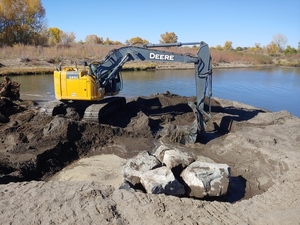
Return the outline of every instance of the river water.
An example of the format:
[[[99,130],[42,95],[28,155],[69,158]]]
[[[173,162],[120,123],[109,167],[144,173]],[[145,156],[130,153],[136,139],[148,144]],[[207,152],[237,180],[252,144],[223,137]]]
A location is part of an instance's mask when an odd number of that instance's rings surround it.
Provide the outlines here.
[[[216,97],[240,102],[276,112],[282,110],[286,110],[299,117],[300,117],[300,68],[279,68],[257,69],[213,69],[213,97]],[[123,89],[120,95],[130,98],[138,96],[148,96],[154,93],[161,93],[166,91],[185,96],[195,96],[195,83],[194,70],[159,70],[157,71],[122,72],[124,82]],[[27,99],[45,101],[54,99],[53,79],[53,75],[26,75],[22,76],[14,76],[13,79],[21,84],[21,99]]]

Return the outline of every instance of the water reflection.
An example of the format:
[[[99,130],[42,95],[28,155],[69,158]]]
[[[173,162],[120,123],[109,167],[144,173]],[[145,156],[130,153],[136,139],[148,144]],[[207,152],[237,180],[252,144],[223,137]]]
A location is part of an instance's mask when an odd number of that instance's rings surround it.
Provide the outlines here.
[[[21,92],[21,98],[24,99],[29,99],[38,100],[42,99],[43,100],[51,100],[55,98],[54,94],[53,79],[53,75],[24,75],[22,76],[13,76],[12,79],[17,82],[18,82],[22,85],[20,86]]]
[[[122,93],[123,95],[133,97],[141,95],[147,96],[156,93],[162,93],[166,91],[185,96],[191,96],[195,95],[194,70],[177,70],[173,71],[167,70],[163,70],[159,71],[150,71],[128,72],[124,72],[122,73],[124,80],[124,85]]]
[[[274,111],[286,110],[299,117],[300,117],[300,68],[281,68],[251,69],[215,69],[213,72],[213,97],[215,97],[237,101],[258,107]],[[184,96],[195,96],[195,85],[194,70],[161,70],[159,71],[153,71],[123,72],[124,86],[121,95],[126,97],[147,96],[157,92],[160,93],[167,91]],[[54,98],[53,79],[53,75],[27,75],[23,76],[15,76],[13,79],[21,84],[21,98],[28,99],[50,100]]]

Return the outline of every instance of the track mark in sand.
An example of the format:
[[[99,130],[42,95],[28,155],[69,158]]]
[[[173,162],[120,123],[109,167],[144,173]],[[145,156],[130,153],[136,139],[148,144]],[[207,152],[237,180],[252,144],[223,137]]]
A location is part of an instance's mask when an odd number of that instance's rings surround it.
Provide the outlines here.
[[[218,202],[214,201],[208,203],[203,207],[205,211],[204,212],[206,213],[203,213],[205,217],[209,218],[211,221],[216,222],[217,220],[218,224],[229,224],[227,225],[236,224],[242,224],[246,222],[237,216],[228,212],[228,207],[229,209],[230,205],[229,203]]]

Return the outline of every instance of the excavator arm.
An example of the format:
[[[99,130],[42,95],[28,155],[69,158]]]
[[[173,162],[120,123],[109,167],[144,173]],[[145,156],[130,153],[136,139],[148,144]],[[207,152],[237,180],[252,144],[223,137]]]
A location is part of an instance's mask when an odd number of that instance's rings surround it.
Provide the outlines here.
[[[210,100],[212,93],[212,74],[211,57],[208,45],[204,42],[197,42],[193,43],[179,43],[157,44],[149,44],[141,47],[135,46],[128,46],[113,50],[101,61],[94,72],[94,74],[97,78],[101,88],[104,88],[108,93],[107,89],[111,92],[118,92],[120,87],[114,84],[118,84],[117,82],[113,82],[115,78],[119,79],[119,73],[122,69],[122,67],[126,62],[136,60],[144,61],[173,62],[194,63],[195,67],[196,101],[197,102],[189,104],[195,114],[196,119],[189,131],[189,136],[187,141],[194,143],[196,140],[199,133],[204,132],[205,128],[205,121],[204,116],[209,119],[210,117]],[[154,49],[152,48],[161,47],[182,46],[185,45],[200,45],[197,55],[187,55],[170,52]],[[209,102],[209,109],[207,113],[204,109],[204,101],[206,96],[208,96]]]

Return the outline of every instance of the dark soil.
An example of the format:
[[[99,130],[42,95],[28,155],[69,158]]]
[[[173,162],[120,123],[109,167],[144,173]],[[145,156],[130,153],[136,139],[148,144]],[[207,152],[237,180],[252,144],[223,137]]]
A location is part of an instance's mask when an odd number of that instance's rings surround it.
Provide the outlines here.
[[[168,94],[149,97],[140,97],[129,102],[118,112],[108,119],[106,124],[100,124],[93,122],[89,122],[77,119],[77,115],[63,115],[51,116],[39,113],[39,110],[34,108],[35,103],[30,101],[14,101],[8,98],[2,101],[6,103],[1,105],[1,111],[5,111],[6,119],[1,122],[0,129],[1,138],[0,157],[0,184],[11,181],[34,180],[44,179],[48,176],[60,170],[74,160],[89,154],[100,154],[99,149],[107,144],[118,143],[126,146],[126,152],[113,152],[125,158],[134,155],[141,149],[151,149],[154,145],[154,139],[160,138],[159,131],[163,128],[165,124],[170,123],[175,126],[183,121],[186,123],[193,119],[193,114],[187,105],[182,103],[188,99]],[[170,102],[174,102],[177,105],[172,106]]]

